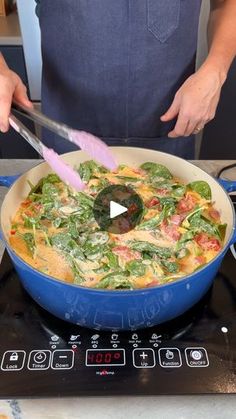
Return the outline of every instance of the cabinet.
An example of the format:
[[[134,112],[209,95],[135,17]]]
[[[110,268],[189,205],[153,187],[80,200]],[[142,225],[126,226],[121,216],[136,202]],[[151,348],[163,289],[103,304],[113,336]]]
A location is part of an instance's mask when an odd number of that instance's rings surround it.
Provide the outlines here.
[[[0,134],[0,158],[38,158],[38,154],[34,150],[23,138],[12,129],[10,129],[8,133],[4,134]],[[9,45],[1,46],[0,44],[0,50],[10,68],[18,74],[21,78],[26,86],[28,87],[27,76],[26,72],[24,59],[23,48],[21,45],[13,46]],[[22,117],[18,117],[30,130],[34,132],[34,124]]]
[[[236,159],[236,84],[236,80],[235,76],[236,72],[236,60],[235,60],[229,72],[227,81],[223,87],[221,97],[215,119],[207,125],[204,130],[200,154],[200,159]]]

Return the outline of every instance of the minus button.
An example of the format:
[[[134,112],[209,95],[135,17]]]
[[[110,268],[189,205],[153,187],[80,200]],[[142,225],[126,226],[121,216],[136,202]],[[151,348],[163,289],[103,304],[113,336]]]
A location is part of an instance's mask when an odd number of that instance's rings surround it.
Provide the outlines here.
[[[72,350],[61,350],[57,349],[59,350],[55,350],[52,355],[52,366],[51,364],[52,369],[58,370],[65,369],[69,369],[73,368],[74,364],[74,351]]]

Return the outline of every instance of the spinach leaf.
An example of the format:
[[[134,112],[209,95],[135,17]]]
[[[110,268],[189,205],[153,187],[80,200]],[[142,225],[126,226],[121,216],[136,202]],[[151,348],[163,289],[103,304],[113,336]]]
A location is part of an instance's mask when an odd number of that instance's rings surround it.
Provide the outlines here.
[[[148,172],[149,175],[153,177],[153,176],[168,179],[172,179],[173,177],[169,170],[164,166],[163,165],[152,162],[147,162],[143,164],[139,167],[147,172]]]
[[[74,275],[74,283],[79,285],[83,283],[85,280],[85,279],[81,274],[77,266],[73,261],[72,259],[70,262],[70,264],[71,268]]]
[[[184,233],[183,233],[181,237],[178,241],[176,245],[176,250],[178,250],[179,249],[189,241],[192,241],[194,237],[195,233],[193,230],[189,230]]]
[[[160,214],[159,214],[155,216],[150,219],[143,222],[137,226],[137,230],[150,230],[154,229],[161,224],[164,219],[172,215],[175,211],[175,206],[171,204],[166,204],[168,205],[165,205]]]
[[[92,233],[88,236],[88,240],[90,241],[92,245],[102,245],[108,242],[109,238],[109,236],[107,232],[103,231],[97,231],[93,233]]]
[[[55,228],[57,228],[61,227],[61,226],[63,223],[63,219],[59,217],[55,218],[52,222],[52,223]]]
[[[77,193],[73,195],[74,199],[81,205],[85,208],[86,207],[90,207],[92,208],[94,204],[94,198],[88,195],[83,192],[77,192]]]
[[[105,249],[105,247],[103,246],[95,245],[89,241],[86,241],[86,242],[83,248],[84,253],[87,258],[87,259],[92,260],[101,259],[102,255],[103,256]]]
[[[166,205],[174,206],[175,206],[175,205],[177,201],[175,197],[167,196],[165,197],[159,197],[160,204],[163,206],[168,206]]]
[[[52,236],[50,239],[51,245],[56,247],[60,250],[64,252],[69,254],[75,258],[77,258],[83,260],[85,259],[83,252],[76,242],[76,241],[71,238],[70,234],[63,232],[57,234]]]
[[[227,227],[227,226],[226,222],[225,224],[218,224],[217,226],[219,234],[220,237],[222,241],[224,241]]]
[[[164,247],[159,247],[151,243],[143,241],[130,241],[129,243],[132,250],[136,250],[141,252],[145,252],[157,254],[160,258],[167,258],[171,257],[172,253],[172,251],[170,248]]]
[[[96,286],[96,288],[109,288],[107,287],[114,289],[131,289],[133,288],[131,282],[127,279],[126,274],[126,273],[121,271],[117,271],[109,274],[102,278]]]
[[[168,272],[173,273],[177,273],[179,271],[179,267],[177,263],[172,261],[161,260],[161,264]]]
[[[93,272],[97,274],[105,273],[106,272],[110,271],[110,267],[106,264],[102,264],[99,268],[95,269],[93,269]]]
[[[138,230],[151,230],[155,228],[160,225],[164,218],[164,212],[162,211],[161,213],[154,217],[150,218],[150,219],[143,222],[139,224],[136,228]]]
[[[106,178],[99,178],[99,179],[96,185],[91,185],[90,187],[90,191],[96,193],[100,192],[100,191],[106,187],[108,187],[110,184],[109,180]]]
[[[190,222],[190,228],[195,228],[195,231],[202,231],[210,235],[216,236],[220,238],[221,240],[221,237],[218,229],[216,225],[212,223],[208,220],[203,217],[200,213],[197,213],[193,215],[189,222]]]
[[[130,271],[130,275],[138,276],[142,276],[145,275],[146,271],[146,266],[140,261],[136,260],[132,260],[126,264],[126,269],[129,273]]]
[[[80,176],[83,181],[87,183],[94,175],[96,172],[103,173],[107,173],[108,171],[102,166],[98,164],[94,161],[92,160],[88,160],[90,161],[86,161],[80,164],[78,171]]]
[[[42,187],[42,194],[44,195],[51,200],[52,200],[57,196],[59,192],[56,186],[50,183],[44,183]]]
[[[175,198],[180,198],[185,194],[186,190],[186,186],[184,185],[183,185],[176,184],[172,185],[172,196],[177,197]]]
[[[134,183],[138,182],[142,182],[143,184],[143,179],[141,179],[136,177],[126,176],[118,175],[115,177],[121,180],[125,181],[125,183],[130,183],[134,182]]]
[[[41,216],[32,217],[25,215],[27,214],[22,214],[22,216],[24,220],[24,227],[29,228],[33,228],[34,225],[35,227],[36,228],[40,228],[40,222]]]
[[[36,245],[34,237],[35,236],[31,233],[23,233],[25,234],[21,235],[26,244],[28,249],[33,256],[36,248]]]
[[[42,188],[45,183],[48,183],[53,184],[61,182],[61,179],[56,174],[52,173],[43,178],[34,186],[30,183],[31,191],[30,189],[29,197],[32,195],[37,194],[41,194],[42,192]]]
[[[109,250],[106,254],[106,256],[108,260],[108,265],[111,269],[115,269],[119,268],[119,261],[118,256],[110,251]]]
[[[198,193],[201,197],[206,199],[207,200],[211,200],[212,196],[211,189],[208,183],[204,181],[195,181],[188,184],[187,187],[188,188]]]

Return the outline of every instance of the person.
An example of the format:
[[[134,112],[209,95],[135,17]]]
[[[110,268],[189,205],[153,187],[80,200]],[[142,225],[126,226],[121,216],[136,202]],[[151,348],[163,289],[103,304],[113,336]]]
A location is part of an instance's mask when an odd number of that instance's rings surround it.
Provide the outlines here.
[[[110,145],[124,144],[161,150],[186,158],[194,158],[194,134],[200,132],[208,122],[214,118],[222,87],[226,79],[228,71],[236,54],[236,0],[211,0],[211,9],[209,21],[209,54],[200,68],[194,74],[197,44],[197,38],[201,0],[74,0],[66,1],[36,0],[41,32],[43,68],[42,83],[42,111],[50,117],[70,125],[71,127],[88,131],[100,137]],[[27,96],[25,87],[17,74],[11,71],[1,55],[0,60],[0,130],[5,133],[9,127],[8,119],[12,98],[27,106],[32,106]],[[46,132],[42,141],[60,153],[71,150],[70,143],[50,132]]]

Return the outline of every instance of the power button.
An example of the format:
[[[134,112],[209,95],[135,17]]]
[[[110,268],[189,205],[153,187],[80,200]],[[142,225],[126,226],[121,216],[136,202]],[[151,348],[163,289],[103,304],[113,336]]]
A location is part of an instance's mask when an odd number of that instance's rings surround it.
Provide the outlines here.
[[[190,347],[185,349],[185,354],[187,365],[190,367],[205,367],[209,366],[209,361],[207,352],[205,348],[201,347]]]

